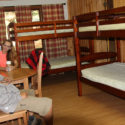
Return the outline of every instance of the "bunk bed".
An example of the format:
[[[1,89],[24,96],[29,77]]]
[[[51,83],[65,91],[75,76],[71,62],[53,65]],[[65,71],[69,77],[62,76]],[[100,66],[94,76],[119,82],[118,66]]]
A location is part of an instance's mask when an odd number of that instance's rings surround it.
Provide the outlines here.
[[[77,77],[78,95],[82,97],[82,81],[91,85],[99,88],[118,97],[125,98],[125,63],[121,63],[120,50],[120,39],[124,40],[125,38],[125,7],[119,7],[121,8],[116,8],[108,10],[96,12],[80,15],[74,17],[74,34],[75,42],[76,50],[75,48],[76,53],[77,67]],[[107,39],[109,38],[113,38],[115,39],[116,47],[117,52],[93,52],[93,53],[86,56],[81,57],[79,54],[80,49],[79,48],[80,40],[83,39],[87,39],[87,40],[91,39],[93,43],[92,44],[94,49],[94,40],[103,39]],[[99,59],[107,59],[107,61],[98,63],[95,61]],[[87,61],[91,61],[91,63],[85,65],[81,65],[81,62],[85,62]]]
[[[45,39],[62,38],[72,37],[74,36],[73,21],[74,20],[60,20],[62,21],[58,21],[40,22],[36,22],[24,23],[20,23],[10,24],[8,30],[9,28],[9,38],[16,41],[16,50],[19,58],[19,62],[20,62],[20,58],[19,51],[19,42],[34,40]],[[48,59],[51,66],[51,69],[49,70],[49,74],[63,72],[72,70],[76,70],[76,60],[75,56],[65,56],[67,57],[63,57],[54,59]],[[21,64],[24,68],[27,67],[26,64],[23,63],[23,64],[20,63],[20,68],[21,66]],[[85,48],[86,51],[89,51],[89,49]],[[14,30],[12,32],[12,30],[14,26]]]

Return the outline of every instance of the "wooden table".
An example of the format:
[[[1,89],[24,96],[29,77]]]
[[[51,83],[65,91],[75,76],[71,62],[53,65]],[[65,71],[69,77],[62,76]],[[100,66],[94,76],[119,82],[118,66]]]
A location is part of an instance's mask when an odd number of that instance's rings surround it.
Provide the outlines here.
[[[37,72],[35,70],[26,68],[17,68],[13,70],[8,72],[4,71],[1,71],[0,69],[0,75],[4,75],[3,76],[11,78],[13,80],[12,83],[15,84],[24,83],[24,89],[29,89],[28,78],[31,77],[35,76]]]

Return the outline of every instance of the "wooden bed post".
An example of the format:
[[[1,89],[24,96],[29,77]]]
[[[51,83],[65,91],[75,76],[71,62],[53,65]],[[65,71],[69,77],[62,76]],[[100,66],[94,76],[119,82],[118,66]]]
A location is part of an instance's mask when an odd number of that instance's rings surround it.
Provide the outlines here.
[[[80,53],[79,55],[80,51],[79,45],[80,47],[79,42],[79,40],[77,34],[78,29],[77,26],[77,21],[75,16],[74,18],[74,32],[75,46],[75,51],[76,57],[77,71],[77,80],[78,94],[80,96],[82,96],[82,84],[80,79],[81,75],[81,70],[80,57]]]
[[[94,52],[94,40],[89,40],[89,44],[90,54],[93,54]]]
[[[20,58],[19,47],[19,41],[16,41],[16,48],[18,59],[19,66],[21,69],[21,63],[20,60],[21,62]]]
[[[117,39],[116,41],[117,47],[117,61],[120,62],[121,62],[121,57],[120,44],[120,40]]]
[[[99,12],[96,12],[96,35],[98,38],[99,34],[99,19],[98,21]]]
[[[19,48],[19,41],[17,39],[16,26],[15,25],[17,24],[14,24],[15,37],[16,46],[16,50],[18,58],[19,67],[21,67],[20,59]]]

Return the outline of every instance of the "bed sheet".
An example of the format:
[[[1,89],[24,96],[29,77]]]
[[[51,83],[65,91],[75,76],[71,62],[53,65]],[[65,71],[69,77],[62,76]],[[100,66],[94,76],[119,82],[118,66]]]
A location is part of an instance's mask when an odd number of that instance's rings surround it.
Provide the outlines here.
[[[31,32],[17,33],[18,38],[19,37],[23,36],[27,36],[40,35],[51,34],[55,34],[55,30],[51,30],[47,31],[37,31]],[[58,29],[57,28],[56,33],[64,33],[73,32],[73,29]]]
[[[124,30],[125,28],[125,23],[121,23],[119,24],[113,24],[103,25],[99,25],[99,29],[97,30],[101,31],[112,30]],[[82,27],[79,27],[79,32],[83,32],[96,31],[96,26],[86,26]]]
[[[107,85],[118,89],[121,90],[125,91],[125,63],[123,63],[115,62],[115,63],[103,65],[104,66],[99,66],[85,69],[81,71],[82,73],[82,77],[86,78],[92,81]]]
[[[61,57],[50,59],[48,59],[51,66],[51,69],[55,69],[67,67],[76,66],[76,61],[75,56],[64,56],[66,57]],[[29,68],[28,64],[24,63],[22,63],[21,66],[23,68]],[[88,62],[85,62],[81,64],[85,64]]]

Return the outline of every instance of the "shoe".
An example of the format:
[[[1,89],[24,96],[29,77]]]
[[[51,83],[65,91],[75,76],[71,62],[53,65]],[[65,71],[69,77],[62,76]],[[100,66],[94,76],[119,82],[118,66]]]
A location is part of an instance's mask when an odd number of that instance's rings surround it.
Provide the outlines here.
[[[31,125],[42,125],[42,121],[40,119],[34,118],[34,119]]]
[[[34,122],[35,117],[33,116],[29,116],[28,125],[32,125],[33,120]]]
[[[37,119],[37,125],[42,125],[42,123],[41,119]]]

